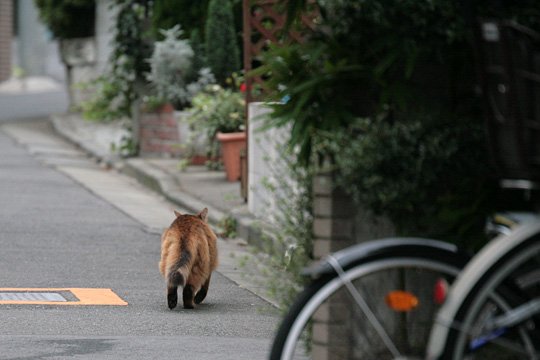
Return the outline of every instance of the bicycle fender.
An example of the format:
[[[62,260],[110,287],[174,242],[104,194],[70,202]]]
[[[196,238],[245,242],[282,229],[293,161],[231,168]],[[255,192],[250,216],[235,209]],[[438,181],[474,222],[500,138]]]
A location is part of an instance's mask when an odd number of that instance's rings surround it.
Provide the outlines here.
[[[464,266],[468,261],[470,257],[462,251],[455,245],[445,242],[433,239],[417,238],[408,237],[408,238],[395,237],[371,241],[355,245],[336,252],[331,254],[344,270],[350,266],[358,264],[365,261],[391,256],[396,256],[425,254],[429,255],[434,254],[442,254],[450,257],[456,261],[460,266]],[[336,272],[328,260],[328,256],[302,270],[302,275],[316,279]]]

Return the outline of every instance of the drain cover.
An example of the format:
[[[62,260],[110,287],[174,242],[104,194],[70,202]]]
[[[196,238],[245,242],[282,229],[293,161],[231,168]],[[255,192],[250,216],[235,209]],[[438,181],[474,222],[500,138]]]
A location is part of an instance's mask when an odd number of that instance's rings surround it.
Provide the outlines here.
[[[50,292],[0,292],[0,301],[45,301],[60,302],[64,302],[69,301],[63,297],[60,293]]]

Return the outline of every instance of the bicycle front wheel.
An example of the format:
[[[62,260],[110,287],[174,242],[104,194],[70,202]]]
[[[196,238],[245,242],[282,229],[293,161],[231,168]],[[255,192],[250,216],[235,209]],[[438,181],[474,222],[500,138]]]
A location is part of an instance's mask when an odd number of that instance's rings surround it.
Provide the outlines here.
[[[397,251],[389,249],[387,253],[379,254],[378,258],[364,259],[345,268],[341,274],[335,273],[320,278],[308,286],[293,305],[281,324],[273,344],[270,360],[294,359],[375,359],[380,360],[389,359],[422,358],[435,314],[439,307],[434,291],[441,282],[451,283],[467,261],[456,253],[431,249],[427,251]]]

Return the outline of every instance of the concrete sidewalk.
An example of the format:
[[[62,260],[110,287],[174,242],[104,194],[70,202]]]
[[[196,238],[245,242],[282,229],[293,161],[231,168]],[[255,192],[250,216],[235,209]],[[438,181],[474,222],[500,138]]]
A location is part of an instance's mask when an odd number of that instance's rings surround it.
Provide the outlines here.
[[[212,171],[203,166],[190,166],[182,171],[179,166],[179,159],[169,158],[122,158],[111,150],[111,143],[117,143],[126,133],[121,123],[100,123],[85,121],[79,114],[51,115],[51,123],[56,132],[80,148],[103,165],[113,168],[136,179],[140,183],[158,193],[171,202],[192,213],[197,213],[205,207],[209,209],[209,220],[215,227],[224,219],[235,219],[237,226],[237,236],[220,244],[226,246],[226,253],[234,258],[228,259],[224,274],[239,285],[251,291],[277,307],[277,303],[268,294],[264,285],[264,279],[259,273],[258,269],[254,269],[246,276],[245,271],[237,265],[254,256],[248,247],[257,243],[260,239],[262,226],[260,222],[248,213],[247,205],[241,196],[239,182],[227,182],[224,171]],[[253,259],[253,264],[263,265]]]
[[[196,213],[205,207],[209,208],[209,217],[211,222],[218,224],[225,219],[234,219],[237,225],[237,236],[251,244],[256,244],[260,238],[263,224],[250,214],[246,204],[240,193],[240,182],[227,182],[224,171],[212,171],[203,166],[189,166],[185,169],[179,169],[179,159],[169,158],[122,158],[111,150],[111,144],[119,142],[121,138],[127,134],[120,123],[100,123],[85,121],[79,114],[52,115],[52,124],[57,132],[86,151],[101,162],[115,168],[124,173],[136,178],[139,182],[159,193],[169,200],[190,211]]]
[[[13,79],[0,83],[0,122],[16,119],[20,119],[33,117],[46,116],[52,113],[64,113],[68,108],[68,96],[64,85],[49,78],[45,77],[30,77],[23,79]]]

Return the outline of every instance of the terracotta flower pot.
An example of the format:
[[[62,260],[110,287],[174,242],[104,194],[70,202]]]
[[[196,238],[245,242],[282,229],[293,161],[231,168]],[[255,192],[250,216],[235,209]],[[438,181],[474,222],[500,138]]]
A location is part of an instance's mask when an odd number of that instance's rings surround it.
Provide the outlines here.
[[[221,145],[222,156],[227,178],[227,180],[232,182],[240,180],[240,157],[242,149],[245,149],[246,145],[246,132],[237,132],[235,133],[218,133],[216,138],[220,141]]]

